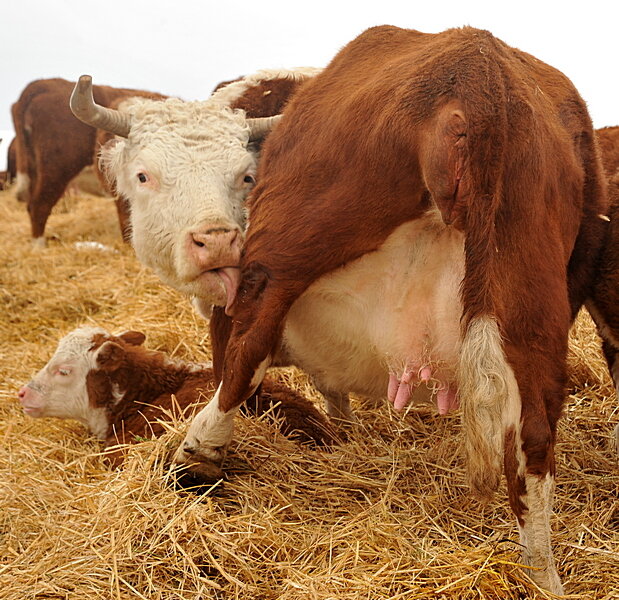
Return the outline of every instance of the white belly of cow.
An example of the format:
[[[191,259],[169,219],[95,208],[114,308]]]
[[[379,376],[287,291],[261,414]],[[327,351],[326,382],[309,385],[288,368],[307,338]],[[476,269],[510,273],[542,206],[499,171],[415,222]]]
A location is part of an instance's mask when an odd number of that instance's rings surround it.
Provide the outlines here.
[[[293,362],[313,376],[321,389],[341,393],[350,392],[374,396],[386,396],[390,373],[399,379],[406,373],[412,373],[412,386],[423,374],[427,387],[436,390],[450,388],[455,391],[455,374],[460,343],[460,319],[462,312],[459,290],[464,273],[464,235],[443,224],[437,212],[432,210],[420,219],[401,225],[379,249],[318,280],[293,304],[287,318],[284,339],[286,350]]]

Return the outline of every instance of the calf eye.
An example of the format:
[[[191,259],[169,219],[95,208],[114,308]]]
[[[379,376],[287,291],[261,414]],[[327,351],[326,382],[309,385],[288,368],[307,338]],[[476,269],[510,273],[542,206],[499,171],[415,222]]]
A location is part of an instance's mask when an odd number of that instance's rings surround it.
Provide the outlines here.
[[[145,183],[148,181],[148,177],[145,173],[141,172],[136,175],[141,183]]]
[[[255,178],[251,175],[247,174],[249,175],[245,175],[243,181],[248,184],[254,184],[255,182]]]
[[[58,368],[58,374],[62,376],[67,376],[72,372],[68,369],[64,369],[60,368],[59,370]]]

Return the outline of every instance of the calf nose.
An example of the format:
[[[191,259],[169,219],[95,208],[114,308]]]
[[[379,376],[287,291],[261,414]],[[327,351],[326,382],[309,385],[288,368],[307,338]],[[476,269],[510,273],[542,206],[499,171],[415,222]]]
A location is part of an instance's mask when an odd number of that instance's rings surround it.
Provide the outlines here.
[[[24,398],[26,393],[26,386],[23,386],[18,392],[18,397],[20,400]]]

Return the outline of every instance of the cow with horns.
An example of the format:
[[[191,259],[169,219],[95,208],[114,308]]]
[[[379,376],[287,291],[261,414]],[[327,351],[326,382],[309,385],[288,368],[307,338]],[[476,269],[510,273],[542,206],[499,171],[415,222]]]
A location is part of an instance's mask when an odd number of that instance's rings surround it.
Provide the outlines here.
[[[95,104],[92,97],[90,76],[82,76],[70,100],[74,114],[89,124],[120,136],[101,150],[101,167],[112,183],[131,204],[132,243],[139,259],[154,270],[164,282],[192,298],[199,313],[208,318],[213,310],[222,313],[235,294],[238,283],[238,267],[247,217],[245,199],[255,183],[260,147],[266,134],[274,127],[285,104],[319,69],[306,67],[289,70],[266,70],[220,85],[208,101],[200,102],[169,101],[162,103],[142,101],[126,105],[116,112]],[[328,415],[341,420],[353,420],[347,393],[323,386],[319,377],[314,376],[314,381],[325,397]],[[211,321],[211,340],[216,346],[224,333],[212,329],[219,326],[220,319]],[[282,347],[277,364],[292,364],[295,358]],[[382,389],[383,372],[381,368],[373,370],[377,379],[376,394]]]
[[[408,404],[413,387],[431,386],[440,412],[447,412],[460,403],[471,487],[481,498],[492,496],[504,468],[510,503],[519,525],[524,561],[536,583],[556,593],[563,593],[552,552],[549,520],[554,487],[554,443],[565,394],[567,337],[570,324],[589,293],[606,224],[598,216],[606,211],[606,188],[593,129],[583,100],[564,74],[482,31],[467,27],[431,35],[387,26],[368,30],[344,48],[324,71],[306,83],[288,104],[280,123],[265,143],[249,208],[251,216],[241,259],[239,249],[244,224],[237,186],[253,185],[256,163],[241,160],[248,152],[249,127],[229,144],[228,167],[201,161],[201,183],[196,194],[195,179],[173,180],[176,174],[148,168],[148,154],[131,156],[131,143],[110,152],[107,161],[120,189],[131,199],[135,249],[173,286],[227,308],[215,310],[211,322],[215,366],[224,377],[213,399],[194,420],[175,458],[181,464],[221,462],[233,433],[233,414],[260,385],[267,367],[284,355],[316,378],[321,388],[342,399],[349,392],[388,396],[398,409]],[[165,246],[149,244],[148,228],[164,232]],[[230,203],[213,214],[213,200],[224,192]]]

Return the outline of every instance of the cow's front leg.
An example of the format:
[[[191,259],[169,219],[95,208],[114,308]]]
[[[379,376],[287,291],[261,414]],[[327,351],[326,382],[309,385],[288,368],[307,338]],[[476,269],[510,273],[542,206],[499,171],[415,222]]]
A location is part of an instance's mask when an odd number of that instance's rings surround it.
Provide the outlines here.
[[[177,465],[186,466],[193,477],[201,483],[209,483],[217,481],[223,477],[221,466],[232,438],[234,427],[234,418],[243,402],[254,393],[262,381],[270,362],[270,357],[262,361],[254,373],[247,394],[242,396],[231,406],[226,407],[221,405],[220,400],[223,382],[219,386],[213,398],[194,418],[190,425],[186,435],[175,454],[174,461]]]

